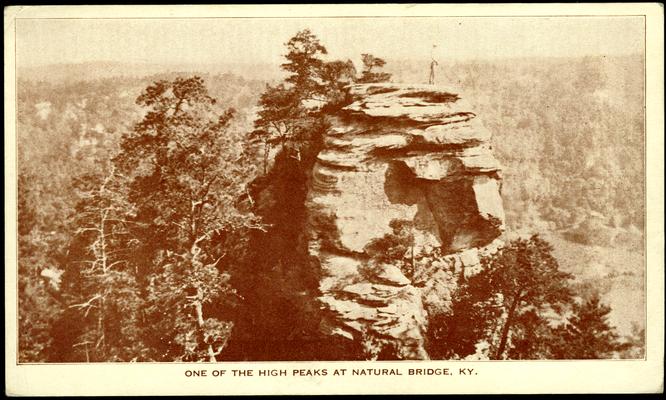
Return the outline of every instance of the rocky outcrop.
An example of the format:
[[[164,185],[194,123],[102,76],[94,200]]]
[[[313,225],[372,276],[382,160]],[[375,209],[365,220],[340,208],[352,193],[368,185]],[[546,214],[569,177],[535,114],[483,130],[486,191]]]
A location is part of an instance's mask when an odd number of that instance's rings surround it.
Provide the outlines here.
[[[424,339],[429,313],[446,312],[450,293],[460,275],[468,273],[478,266],[479,252],[493,251],[503,227],[504,216],[500,191],[500,166],[494,157],[489,143],[490,135],[466,101],[453,91],[429,85],[365,84],[351,87],[353,102],[331,117],[332,128],[325,137],[324,147],[317,157],[307,195],[309,253],[320,266],[320,303],[327,312],[322,326],[328,333],[352,340],[372,343],[402,359],[426,359]],[[390,245],[396,222],[405,224],[410,232],[408,248],[401,260],[392,261],[369,251],[384,239]]]

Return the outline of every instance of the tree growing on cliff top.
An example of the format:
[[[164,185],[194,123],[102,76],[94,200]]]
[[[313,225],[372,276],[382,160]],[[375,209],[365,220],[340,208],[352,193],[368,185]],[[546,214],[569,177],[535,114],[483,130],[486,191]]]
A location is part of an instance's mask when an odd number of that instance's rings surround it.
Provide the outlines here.
[[[271,147],[278,145],[295,151],[296,157],[300,158],[303,150],[317,133],[313,128],[316,123],[317,115],[305,106],[306,101],[324,102],[326,88],[320,76],[325,63],[320,56],[327,54],[327,50],[308,29],[299,32],[286,43],[287,51],[285,57],[287,62],[281,65],[282,69],[289,73],[284,82],[275,86],[267,85],[265,90],[260,99],[258,117],[255,121],[255,129],[249,136],[251,141],[260,141],[264,147],[264,158],[263,163],[264,173],[267,173],[268,159]]]
[[[302,151],[316,144],[325,126],[321,113],[334,110],[350,101],[347,88],[350,83],[360,82],[365,83],[387,81],[391,74],[373,72],[372,68],[381,68],[386,62],[369,54],[363,54],[364,69],[361,76],[357,77],[357,71],[351,60],[341,60],[325,61],[321,58],[328,54],[327,50],[308,28],[299,32],[286,43],[287,52],[284,57],[288,61],[280,66],[289,74],[283,82],[275,86],[267,85],[260,99],[258,117],[255,121],[255,130],[249,134],[250,141],[263,143],[263,161],[264,173],[267,173],[269,152],[274,146],[282,146],[295,151],[300,159]]]
[[[293,89],[297,92],[302,99],[318,99],[323,95],[325,88],[320,78],[321,71],[325,63],[320,57],[327,54],[327,49],[322,45],[317,37],[308,29],[301,30],[286,43],[287,53],[285,56],[287,62],[281,65],[282,69],[291,74],[284,81],[292,85]]]
[[[373,68],[382,68],[386,64],[385,60],[374,56],[370,54],[362,54],[362,60],[364,68],[360,77],[355,81],[358,83],[373,83],[386,82],[390,80],[391,74],[384,72],[372,72]]]

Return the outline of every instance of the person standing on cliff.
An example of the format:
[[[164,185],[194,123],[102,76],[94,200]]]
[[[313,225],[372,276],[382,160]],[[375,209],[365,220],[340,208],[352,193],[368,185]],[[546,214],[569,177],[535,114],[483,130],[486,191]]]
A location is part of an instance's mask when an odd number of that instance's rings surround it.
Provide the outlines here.
[[[434,49],[437,47],[434,44],[431,53],[431,58],[430,69],[429,82],[427,83],[434,85],[435,83],[435,68],[438,64],[434,57]]]

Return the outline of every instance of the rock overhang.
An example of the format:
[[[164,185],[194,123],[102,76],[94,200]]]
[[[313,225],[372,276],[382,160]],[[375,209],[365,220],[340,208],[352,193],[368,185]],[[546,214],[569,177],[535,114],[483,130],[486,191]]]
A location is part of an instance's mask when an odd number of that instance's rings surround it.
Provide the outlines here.
[[[356,340],[371,331],[401,348],[400,358],[428,358],[423,348],[428,312],[447,309],[447,300],[455,283],[453,268],[470,268],[470,254],[492,245],[503,230],[504,215],[500,193],[501,167],[492,154],[491,136],[469,104],[457,91],[439,86],[386,83],[351,85],[349,89],[351,102],[330,116],[331,126],[313,169],[308,201],[311,212],[311,253],[318,262],[322,274],[320,303],[336,317],[322,325],[333,327],[332,333]],[[374,260],[366,252],[366,246],[391,234],[391,223],[396,220],[410,222],[413,234],[412,257],[413,277],[400,269],[398,260],[392,265]]]
[[[391,83],[352,84],[349,88],[350,96],[353,102],[342,108],[341,113],[347,113],[358,117],[362,115],[378,118],[390,118],[427,124],[432,123],[452,123],[466,120],[474,116],[465,102],[453,89],[432,85],[397,84]]]

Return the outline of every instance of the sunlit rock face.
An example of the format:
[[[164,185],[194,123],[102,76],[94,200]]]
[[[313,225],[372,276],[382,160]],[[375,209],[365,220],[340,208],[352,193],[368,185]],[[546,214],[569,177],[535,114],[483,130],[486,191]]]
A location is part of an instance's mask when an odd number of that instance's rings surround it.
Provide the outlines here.
[[[446,312],[450,301],[450,294],[460,277],[473,272],[478,266],[480,253],[494,251],[504,224],[504,216],[500,191],[500,167],[489,144],[490,134],[465,100],[452,90],[430,85],[366,84],[352,86],[353,102],[331,117],[332,125],[313,170],[307,199],[309,251],[320,267],[320,306],[327,311],[321,327],[328,333],[356,341],[370,341],[375,346],[391,348],[391,357],[406,359],[428,359],[423,343],[429,314]],[[408,274],[399,260],[392,262],[369,255],[368,246],[392,233],[391,221],[407,222],[413,238],[405,257],[411,267]]]

